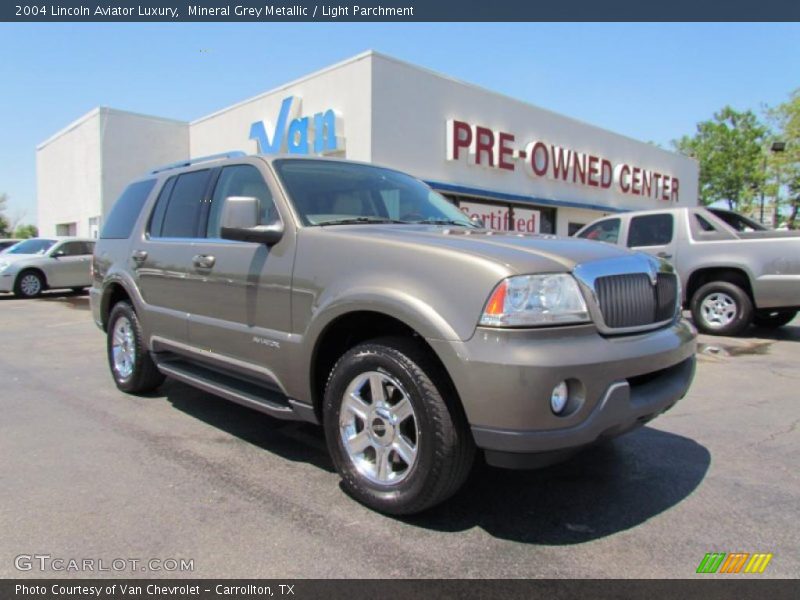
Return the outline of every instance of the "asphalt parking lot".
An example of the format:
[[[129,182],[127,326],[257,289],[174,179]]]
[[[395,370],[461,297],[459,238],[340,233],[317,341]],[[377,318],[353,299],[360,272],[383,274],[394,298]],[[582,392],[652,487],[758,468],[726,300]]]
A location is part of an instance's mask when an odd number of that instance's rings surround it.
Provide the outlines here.
[[[150,397],[129,397],[117,391],[107,370],[103,335],[91,322],[87,296],[55,293],[30,302],[0,295],[0,577],[96,576],[104,573],[19,572],[14,557],[37,554],[68,559],[193,559],[193,572],[147,571],[136,576],[251,577],[581,577],[690,578],[707,551],[774,553],[765,574],[746,577],[800,577],[798,508],[800,504],[800,319],[776,332],[753,329],[750,336],[736,339],[703,337],[697,376],[690,394],[670,412],[635,433],[584,452],[567,463],[535,472],[503,471],[480,466],[455,499],[418,517],[399,520],[378,515],[354,502],[340,490],[319,429],[308,425],[278,421],[172,381]]]

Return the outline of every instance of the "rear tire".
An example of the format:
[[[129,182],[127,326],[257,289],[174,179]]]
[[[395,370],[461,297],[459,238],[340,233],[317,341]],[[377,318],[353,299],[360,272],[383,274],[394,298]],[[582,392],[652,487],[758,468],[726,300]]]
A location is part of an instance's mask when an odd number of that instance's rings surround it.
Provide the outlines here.
[[[757,326],[765,328],[779,328],[791,322],[797,316],[797,311],[793,310],[785,311],[775,311],[763,310],[761,311],[757,311],[753,319],[753,323]]]
[[[107,355],[112,376],[118,388],[127,393],[137,394],[151,391],[159,386],[165,378],[155,365],[145,345],[141,325],[131,304],[125,301],[121,301],[114,305],[109,316],[107,332]]]
[[[740,287],[732,283],[724,281],[713,281],[702,286],[696,291],[691,300],[690,307],[694,323],[700,331],[707,334],[725,336],[733,336],[743,333],[751,323],[753,315],[753,305],[747,293]]]
[[[327,445],[346,492],[370,508],[386,514],[405,515],[417,513],[443,501],[456,492],[467,478],[474,460],[475,448],[468,426],[451,383],[440,367],[424,348],[409,338],[383,338],[356,346],[342,356],[332,370],[325,391],[323,417]]]
[[[43,277],[39,272],[32,270],[27,270],[20,273],[17,277],[14,287],[14,292],[17,297],[24,298],[34,298],[40,295],[45,288],[45,282]]]

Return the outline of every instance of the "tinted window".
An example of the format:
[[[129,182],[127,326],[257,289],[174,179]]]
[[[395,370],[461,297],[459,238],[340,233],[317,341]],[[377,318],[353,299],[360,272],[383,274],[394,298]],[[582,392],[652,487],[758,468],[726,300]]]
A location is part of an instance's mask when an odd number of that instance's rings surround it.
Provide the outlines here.
[[[91,254],[93,249],[91,244],[80,241],[76,241],[74,242],[64,242],[57,250],[57,252],[61,252],[65,256],[79,256]]]
[[[151,228],[151,235],[158,237],[165,237],[186,238],[197,237],[201,207],[210,174],[209,169],[182,174],[177,177],[171,193],[168,198],[159,198],[159,206],[166,200],[166,207],[159,232],[155,228]],[[156,213],[162,207],[156,206]]]
[[[56,243],[56,240],[35,238],[37,239],[30,239],[20,243],[7,250],[8,254],[43,254]]]
[[[113,207],[102,230],[100,237],[107,239],[125,239],[129,237],[145,201],[155,184],[155,180],[148,180],[131,184],[124,191]]]
[[[716,230],[705,218],[701,216],[696,214],[695,218],[700,229],[705,232],[712,232]]]
[[[220,219],[225,198],[232,196],[256,197],[259,201],[260,213],[259,224],[268,224],[278,220],[278,215],[270,191],[258,169],[250,165],[238,165],[223,168],[217,181],[212,199],[207,228],[207,237],[216,239],[220,234]]]
[[[638,247],[668,245],[671,242],[673,234],[673,218],[671,214],[662,213],[660,214],[646,215],[634,217],[630,221],[628,237],[628,247]]]
[[[589,227],[579,234],[579,237],[599,241],[616,244],[618,240],[621,222],[619,218],[614,218],[597,222]]]
[[[755,221],[731,211],[729,211],[718,209],[709,209],[713,214],[737,231],[742,232],[767,230],[767,227]]]

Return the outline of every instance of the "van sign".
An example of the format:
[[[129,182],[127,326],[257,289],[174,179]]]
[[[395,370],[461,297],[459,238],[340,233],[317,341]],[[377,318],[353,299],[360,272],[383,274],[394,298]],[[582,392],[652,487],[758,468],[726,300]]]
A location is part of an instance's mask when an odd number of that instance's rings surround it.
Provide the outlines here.
[[[251,124],[249,138],[256,141],[259,153],[266,154],[284,153],[306,155],[312,153],[325,155],[344,151],[344,138],[336,135],[343,129],[341,120],[333,109],[314,114],[313,117],[301,116],[301,97],[289,96],[282,101],[277,123],[273,126],[271,122],[257,121]]]

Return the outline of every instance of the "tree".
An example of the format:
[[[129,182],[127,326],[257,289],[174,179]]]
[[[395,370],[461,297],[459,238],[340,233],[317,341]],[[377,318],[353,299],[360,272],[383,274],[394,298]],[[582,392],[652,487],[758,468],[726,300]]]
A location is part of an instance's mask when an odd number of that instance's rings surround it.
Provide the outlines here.
[[[770,156],[770,167],[774,172],[779,185],[785,185],[789,193],[788,205],[789,213],[786,223],[790,229],[800,228],[800,87],[790,94],[789,100],[768,111],[768,114],[774,123],[776,130],[776,139],[786,144],[783,152],[775,153]]]
[[[26,239],[36,237],[38,237],[38,228],[34,225],[28,224],[18,226],[14,233],[14,238]]]
[[[10,233],[10,229],[8,221],[4,215],[0,213],[0,238],[5,238],[9,237]]]
[[[768,131],[752,111],[738,112],[727,105],[709,120],[698,123],[695,136],[685,136],[671,143],[680,152],[697,160],[700,167],[699,190],[702,203],[706,205],[725,200],[731,210],[748,207],[764,183],[764,142]]]

